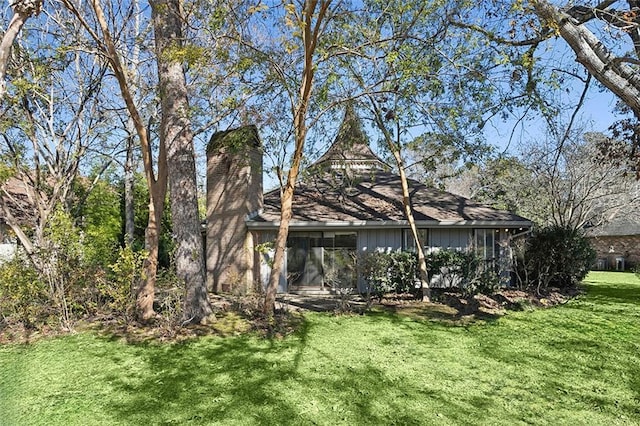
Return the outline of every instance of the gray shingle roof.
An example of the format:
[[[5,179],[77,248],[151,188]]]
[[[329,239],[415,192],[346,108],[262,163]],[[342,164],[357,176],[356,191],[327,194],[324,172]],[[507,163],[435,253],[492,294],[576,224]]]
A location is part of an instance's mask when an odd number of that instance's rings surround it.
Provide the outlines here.
[[[400,176],[386,171],[377,170],[365,173],[355,174],[350,177],[344,174],[328,171],[312,176],[298,184],[295,191],[292,221],[297,222],[403,221],[406,219],[403,210]],[[409,181],[415,221],[455,223],[476,221],[481,222],[507,221],[512,222],[528,222],[526,218],[504,211],[500,211],[454,194],[428,187],[414,180]],[[263,212],[254,220],[260,222],[274,222],[280,219],[280,193],[278,189],[265,194]]]
[[[370,149],[368,137],[363,129],[362,122],[355,112],[355,110],[352,104],[348,104],[346,108],[344,117],[335,140],[330,147],[314,164],[314,166],[323,165],[331,163],[368,162],[381,165],[383,164],[382,160]]]
[[[611,236],[617,236],[640,235],[640,221],[627,218],[620,218],[608,224],[589,229],[587,233],[590,236],[598,237]]]

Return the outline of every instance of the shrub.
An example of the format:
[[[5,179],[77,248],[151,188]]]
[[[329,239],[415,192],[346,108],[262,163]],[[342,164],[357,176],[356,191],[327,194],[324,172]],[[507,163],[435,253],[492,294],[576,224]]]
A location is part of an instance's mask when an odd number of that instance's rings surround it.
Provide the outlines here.
[[[131,246],[127,246],[119,250],[117,260],[110,267],[111,273],[108,279],[101,282],[98,286],[98,290],[103,298],[105,306],[115,315],[122,316],[125,320],[129,320],[133,318],[135,307],[135,301],[133,288],[141,277],[142,268],[143,262],[146,256],[146,252],[142,251],[134,251]]]
[[[420,289],[418,283],[418,267],[416,253],[398,251],[389,253],[368,253],[359,260],[360,269],[367,284],[368,291],[371,296],[381,298],[384,294],[392,292],[401,293],[410,293],[415,296]],[[487,294],[494,292],[499,285],[499,278],[492,265],[488,264],[474,253],[449,250],[438,250],[427,255],[426,259],[430,282],[436,274],[444,275],[446,281],[455,283],[465,295],[469,296],[480,293]]]
[[[464,295],[469,296],[477,294],[492,294],[500,285],[499,277],[493,265],[478,257],[475,253],[470,251],[439,250],[428,254],[426,258],[430,281],[436,273],[443,275],[445,280],[458,286]]]
[[[415,295],[417,290],[416,281],[418,275],[417,260],[416,254],[411,252],[398,251],[390,253],[391,260],[390,265],[390,282],[392,290],[398,293],[410,293]]]
[[[574,286],[584,278],[595,261],[596,253],[589,241],[580,230],[557,226],[551,226],[534,231],[518,255],[517,272],[524,286],[530,287],[536,287],[538,291],[552,286],[562,288]]]
[[[377,297],[381,299],[384,294],[391,291],[391,281],[389,272],[391,263],[391,259],[388,253],[374,252],[363,254],[358,261],[362,275],[366,283],[367,295]]]
[[[13,260],[0,265],[0,315],[8,322],[19,322],[26,328],[36,328],[49,321],[51,312],[48,293],[46,285],[39,277],[35,269],[26,261],[17,255]]]
[[[377,252],[367,253],[359,259],[358,264],[362,273],[367,286],[368,292],[373,296],[380,298],[385,294],[393,292],[398,293],[410,293],[415,295],[418,289],[416,285],[417,275],[417,258],[415,253],[396,251],[388,253]]]

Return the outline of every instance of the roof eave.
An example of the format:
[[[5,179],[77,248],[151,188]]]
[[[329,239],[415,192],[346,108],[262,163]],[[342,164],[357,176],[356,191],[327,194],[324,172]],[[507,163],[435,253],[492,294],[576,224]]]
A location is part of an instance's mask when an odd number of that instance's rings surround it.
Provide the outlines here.
[[[405,220],[401,221],[328,221],[324,222],[310,221],[291,221],[288,227],[292,230],[333,229],[340,229],[351,228],[360,229],[405,228],[409,227],[409,222]],[[533,225],[531,221],[524,221],[512,220],[508,221],[494,220],[471,220],[457,221],[454,220],[450,221],[416,221],[417,228],[482,228],[529,228]],[[248,228],[254,230],[271,230],[279,228],[280,221],[253,221],[251,220],[246,222]]]

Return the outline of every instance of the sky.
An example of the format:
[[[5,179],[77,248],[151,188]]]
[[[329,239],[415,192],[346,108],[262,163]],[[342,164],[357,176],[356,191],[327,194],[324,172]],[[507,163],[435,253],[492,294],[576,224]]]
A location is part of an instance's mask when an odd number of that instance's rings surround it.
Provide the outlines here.
[[[484,134],[487,141],[496,145],[500,151],[515,154],[521,142],[530,142],[544,137],[545,131],[545,121],[539,116],[518,125],[516,118],[505,122],[496,119],[486,125],[484,130]],[[591,90],[582,107],[577,117],[575,126],[584,125],[586,131],[607,133],[609,128],[619,117],[612,112],[616,103],[616,97],[608,91]]]

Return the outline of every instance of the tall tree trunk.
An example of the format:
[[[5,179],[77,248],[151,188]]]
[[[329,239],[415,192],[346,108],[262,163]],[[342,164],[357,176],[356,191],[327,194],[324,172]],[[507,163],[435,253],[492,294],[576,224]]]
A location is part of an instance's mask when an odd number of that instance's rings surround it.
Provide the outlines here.
[[[27,20],[34,15],[38,15],[42,7],[43,0],[18,0],[10,3],[13,9],[14,13],[10,22],[0,41],[0,106],[6,92],[6,73],[11,52],[11,48],[21,29]]]
[[[184,314],[185,322],[200,323],[212,314],[212,310],[208,297],[204,272],[204,256],[198,210],[195,159],[189,109],[186,80],[182,63],[176,52],[183,44],[182,24],[184,20],[182,13],[182,5],[180,0],[151,0],[157,57],[162,119],[161,124],[160,137],[167,149],[170,196],[174,237],[176,241],[175,262],[177,275],[186,287]]]
[[[427,265],[423,247],[424,242],[420,240],[413,214],[408,184],[406,174],[404,168],[404,163],[398,149],[391,149],[400,174],[403,197],[403,204],[404,212],[408,222],[415,242],[418,259],[418,265],[421,288],[421,296],[423,301],[430,301],[431,294],[430,293]]]
[[[293,112],[294,122],[295,148],[291,166],[281,197],[281,218],[278,233],[276,238],[274,260],[265,296],[265,302],[263,308],[264,315],[272,315],[275,308],[275,300],[280,276],[283,270],[289,226],[292,215],[292,207],[296,181],[298,176],[303,151],[307,133],[306,118],[314,80],[314,54],[331,0],[305,0],[302,13],[302,38],[304,50],[304,60],[301,83],[298,98]]]
[[[157,271],[159,236],[167,184],[166,151],[161,139],[159,146],[157,175],[154,169],[154,162],[151,145],[146,128],[135,102],[128,76],[112,37],[100,0],[90,0],[95,13],[95,19],[99,28],[99,32],[93,28],[73,3],[63,0],[63,4],[73,13],[95,42],[98,48],[104,55],[114,73],[122,96],[140,141],[141,149],[146,181],[149,191],[149,214],[148,223],[145,234],[145,248],[148,253],[144,266],[144,273],[136,292],[136,308],[138,316],[141,320],[145,321],[155,316],[153,305]]]
[[[412,208],[408,183],[405,171],[405,167],[400,150],[400,127],[398,123],[396,131],[397,141],[394,141],[391,133],[384,124],[384,115],[374,98],[369,96],[374,113],[376,124],[383,133],[386,143],[394,158],[400,176],[403,199],[403,207],[405,215],[410,227],[415,244],[418,257],[418,266],[421,288],[421,296],[423,301],[430,301],[431,296],[429,287],[428,270],[422,242],[419,237]]]
[[[134,135],[133,123],[130,119],[128,127],[132,128],[126,142],[126,159],[124,169],[124,200],[125,244],[130,245],[133,243],[135,231],[135,219],[134,196],[134,154],[133,150],[134,146]]]
[[[155,295],[155,288],[157,280],[157,274],[159,247],[159,239],[161,232],[161,223],[164,207],[164,201],[166,194],[166,177],[160,181],[154,181],[150,188],[149,214],[147,226],[145,232],[145,249],[148,253],[143,265],[144,273],[137,289],[136,298],[136,306],[139,319],[143,321],[148,321],[156,316],[153,306]],[[163,154],[165,158],[167,154]]]
[[[281,195],[281,216],[279,228],[275,243],[275,250],[273,263],[270,277],[265,296],[265,302],[263,308],[265,315],[272,315],[275,308],[275,301],[279,280],[284,267],[284,257],[286,254],[286,246],[288,235],[289,225],[292,215],[293,198],[295,189],[295,184],[299,172],[306,132],[303,119],[301,124],[302,128],[296,127],[296,148],[286,183]]]

